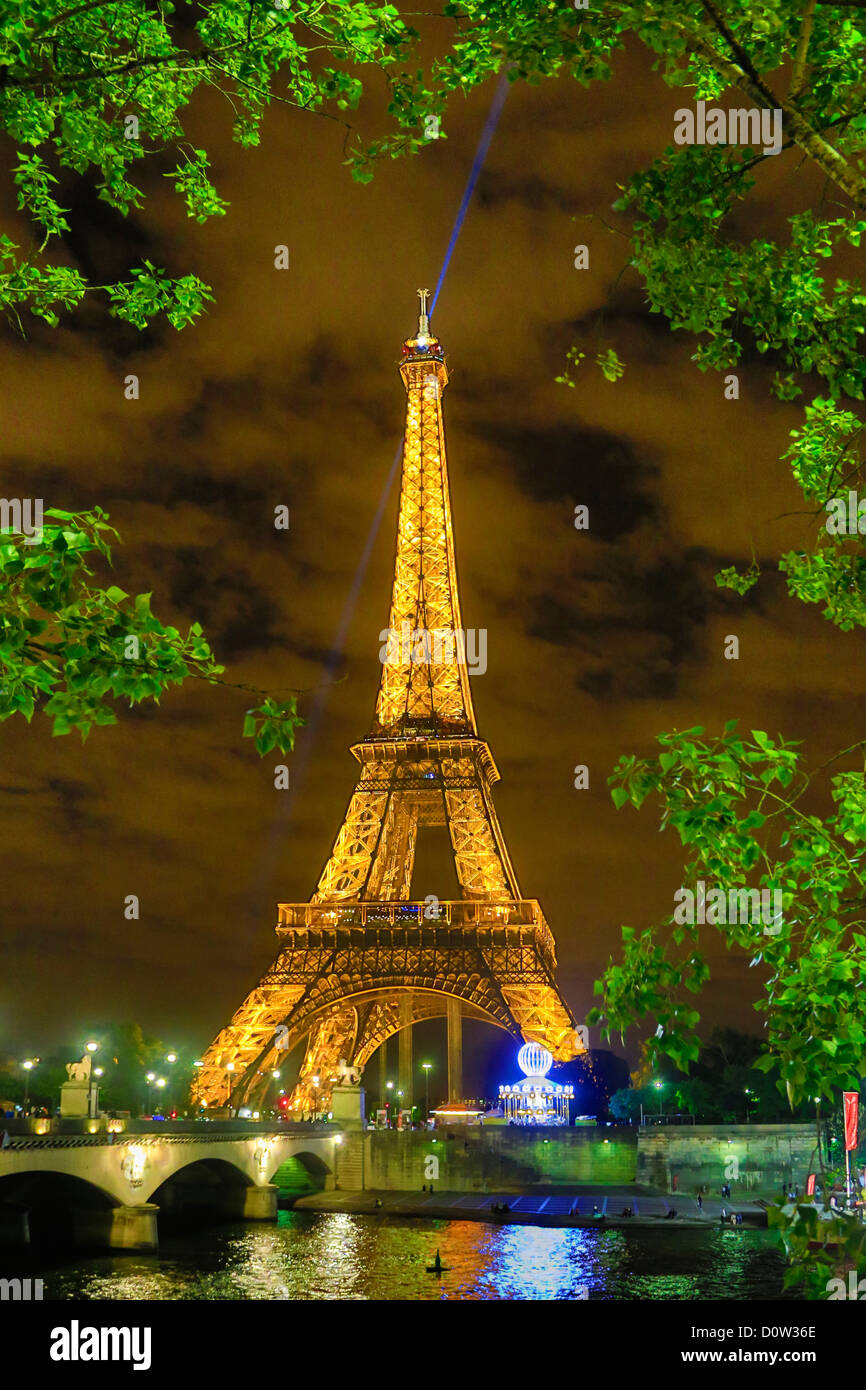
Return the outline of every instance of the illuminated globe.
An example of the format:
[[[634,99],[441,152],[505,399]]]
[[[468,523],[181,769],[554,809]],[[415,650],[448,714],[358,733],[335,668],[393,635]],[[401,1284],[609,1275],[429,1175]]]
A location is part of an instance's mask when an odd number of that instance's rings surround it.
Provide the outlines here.
[[[499,1087],[502,1118],[511,1125],[567,1125],[569,1121],[569,1104],[574,1094],[572,1086],[555,1085],[546,1079],[546,1074],[553,1064],[553,1054],[536,1042],[526,1042],[517,1053],[518,1063],[524,1074],[525,1079],[513,1085]]]
[[[550,1052],[535,1042],[527,1042],[519,1050],[517,1058],[518,1064],[526,1076],[544,1076],[549,1070],[553,1063],[553,1057]]]

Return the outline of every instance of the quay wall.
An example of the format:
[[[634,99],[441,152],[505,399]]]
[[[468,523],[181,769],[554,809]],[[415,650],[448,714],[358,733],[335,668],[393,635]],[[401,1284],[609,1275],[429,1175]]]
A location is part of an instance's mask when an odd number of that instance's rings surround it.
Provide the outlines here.
[[[338,1161],[336,1180],[338,1188],[419,1191],[425,1185],[453,1192],[519,1191],[536,1186],[573,1185],[577,1183],[629,1183],[636,1178],[636,1130],[627,1126],[598,1129],[562,1129],[544,1134],[541,1130],[489,1126],[457,1126],[428,1132],[384,1130],[345,1135]]]
[[[335,1183],[341,1190],[420,1191],[423,1185],[450,1192],[502,1192],[593,1184],[623,1185],[631,1182],[668,1192],[695,1193],[704,1189],[717,1195],[723,1182],[730,1181],[733,1194],[772,1194],[797,1182],[802,1192],[816,1139],[813,1125],[760,1125],[715,1125],[679,1127],[619,1126],[547,1130],[512,1127],[456,1126],[429,1132],[370,1131],[345,1133],[337,1158]]]
[[[704,1187],[716,1195],[722,1184],[729,1181],[733,1193],[778,1194],[796,1184],[803,1193],[816,1144],[816,1130],[812,1123],[790,1124],[702,1125],[675,1127],[641,1127],[637,1150],[637,1182],[669,1192],[675,1190],[694,1193]]]

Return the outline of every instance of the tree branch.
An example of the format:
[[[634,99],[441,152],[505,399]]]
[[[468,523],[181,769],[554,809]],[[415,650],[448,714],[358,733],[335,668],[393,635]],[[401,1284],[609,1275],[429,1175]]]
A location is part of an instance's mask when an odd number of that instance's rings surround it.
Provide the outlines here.
[[[808,49],[812,31],[817,0],[808,0],[807,8],[804,15],[793,67],[792,77],[788,95],[790,99],[795,99],[803,87]]]
[[[738,88],[760,107],[765,106],[781,111],[783,124],[794,141],[852,201],[858,207],[866,210],[866,181],[822,135],[813,129],[794,106],[785,106],[766,85],[754,68],[749,58],[708,0],[701,0],[718,31],[732,49],[737,61],[725,58],[704,38],[678,24],[686,36],[688,51],[698,54],[734,87]]]
[[[89,2],[78,6],[55,17],[46,24],[35,29],[33,37],[40,38],[58,26],[81,14],[113,4],[113,0],[89,0]]]

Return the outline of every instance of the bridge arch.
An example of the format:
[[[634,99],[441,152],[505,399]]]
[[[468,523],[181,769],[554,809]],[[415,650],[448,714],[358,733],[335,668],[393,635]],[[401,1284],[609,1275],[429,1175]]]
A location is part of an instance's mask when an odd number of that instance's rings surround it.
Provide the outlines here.
[[[158,1224],[161,1234],[244,1215],[248,1190],[257,1185],[244,1168],[230,1158],[207,1156],[177,1165],[168,1175],[154,1185],[144,1200],[158,1206]]]
[[[116,1196],[96,1183],[62,1171],[48,1168],[7,1174],[0,1177],[0,1227],[4,1240],[12,1244],[24,1243],[41,1247],[65,1247],[79,1242],[89,1224],[120,1205]]]
[[[285,1157],[269,1179],[282,1193],[303,1194],[322,1190],[326,1187],[328,1179],[333,1173],[333,1169],[320,1155],[309,1150],[300,1150]]]

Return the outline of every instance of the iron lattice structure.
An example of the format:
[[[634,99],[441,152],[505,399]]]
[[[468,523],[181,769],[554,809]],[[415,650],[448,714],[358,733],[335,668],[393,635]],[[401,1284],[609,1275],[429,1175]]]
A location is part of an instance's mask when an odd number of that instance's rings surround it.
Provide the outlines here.
[[[478,736],[470,691],[459,601],[441,399],[449,376],[439,340],[430,334],[422,291],[419,333],[405,342],[400,370],[408,396],[393,590],[374,725],[369,736],[351,748],[361,771],[335,842],[310,903],[280,905],[277,930],[280,946],[273,964],[205,1053],[196,1091],[206,1105],[254,1103],[264,1092],[269,1073],[306,1036],[308,1045],[291,1104],[296,1113],[324,1107],[341,1057],[361,1067],[388,1037],[421,1019],[444,1015],[458,1001],[460,1015],[489,1022],[548,1049],[556,1060],[568,1060],[582,1050],[572,1014],[556,988],[554,941],[537,901],[521,895],[490,793],[499,775],[487,743]],[[447,826],[462,899],[449,902],[408,902],[420,826]]]

